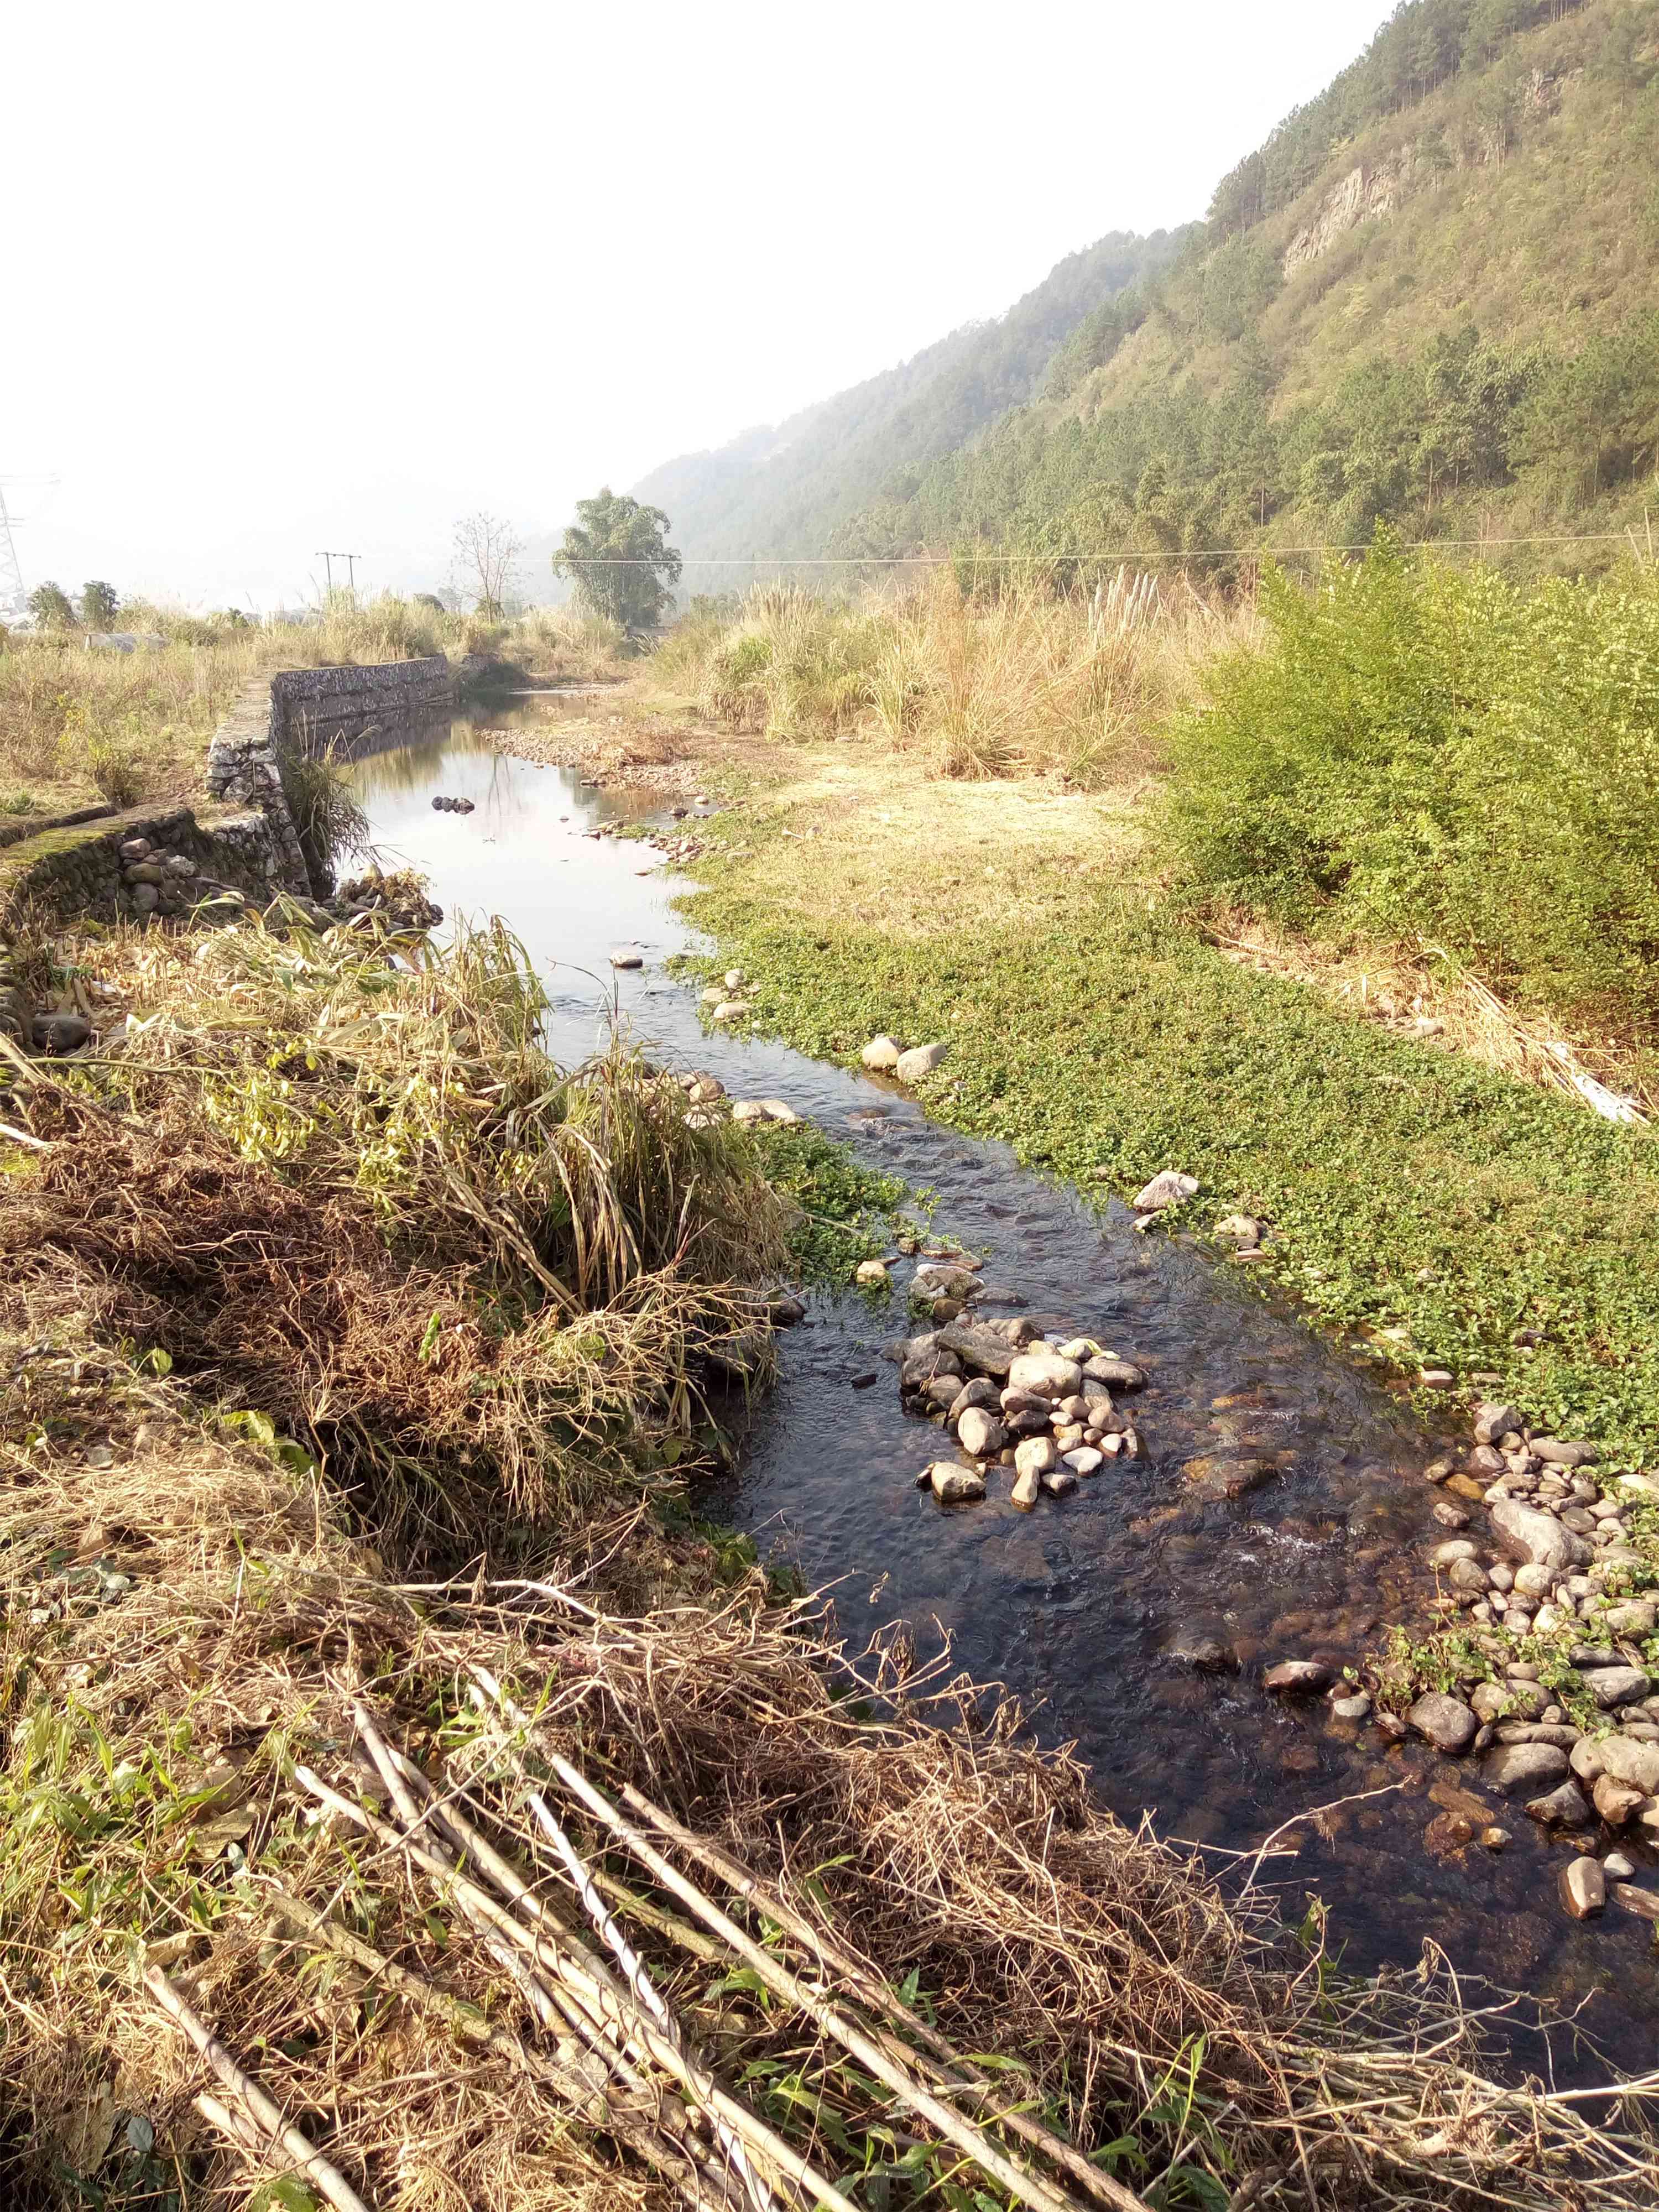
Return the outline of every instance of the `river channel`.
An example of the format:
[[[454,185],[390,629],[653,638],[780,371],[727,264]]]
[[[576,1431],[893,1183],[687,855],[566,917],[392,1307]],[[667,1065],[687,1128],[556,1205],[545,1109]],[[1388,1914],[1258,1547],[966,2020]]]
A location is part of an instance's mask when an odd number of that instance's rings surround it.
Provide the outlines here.
[[[655,819],[659,798],[585,786],[574,772],[520,761],[462,724],[357,762],[351,773],[384,857],[420,867],[449,913],[501,915],[525,944],[552,994],[549,1048],[573,1065],[599,1044],[614,1007],[653,1060],[715,1073],[734,1097],[780,1097],[872,1164],[938,1194],[937,1218],[1038,1321],[1048,1316],[1147,1368],[1150,1385],[1134,1402],[1144,1455],[1023,1516],[997,1483],[981,1504],[942,1509],[913,1480],[939,1447],[938,1432],[901,1410],[896,1371],[878,1354],[904,1328],[902,1310],[814,1293],[805,1323],[781,1335],[781,1385],[757,1417],[738,1471],[699,1501],[710,1516],[743,1528],[833,1595],[842,1627],[856,1643],[884,1623],[907,1620],[924,1660],[948,1637],[957,1665],[1018,1694],[1045,1741],[1073,1742],[1120,1817],[1206,1846],[1224,1877],[1281,1824],[1296,1821],[1300,1850],[1263,1869],[1290,1922],[1322,1899],[1332,1947],[1352,1970],[1413,1966],[1431,1938],[1461,1972],[1581,2009],[1601,2060],[1572,2035],[1507,2031],[1516,2057],[1565,2083],[1659,2063],[1659,1978],[1648,1924],[1622,1912],[1578,1925],[1556,1903],[1555,1875],[1565,1855],[1513,1805],[1497,1814],[1513,1839],[1502,1852],[1425,1844],[1446,1786],[1469,1788],[1474,1773],[1418,1743],[1387,1747],[1374,1730],[1333,1722],[1321,1700],[1275,1699],[1259,1686],[1264,1665],[1284,1657],[1352,1662],[1394,1621],[1425,1618],[1436,1493],[1421,1475],[1437,1443],[1366,1368],[1210,1258],[1020,1167],[1005,1146],[959,1137],[890,1087],[763,1041],[704,1032],[693,990],[669,980],[663,963],[697,941],[672,904],[685,886],[644,843],[589,836],[602,823]],[[1278,1455],[1278,1477],[1237,1501],[1196,1502],[1177,1472],[1194,1455],[1243,1447]],[[1237,1670],[1200,1672],[1180,1654],[1206,1637],[1230,1647]],[[1404,1788],[1302,1821],[1312,1808],[1402,1783]],[[608,955],[626,943],[645,955],[641,971],[614,973]],[[438,793],[472,799],[471,814],[433,811]]]

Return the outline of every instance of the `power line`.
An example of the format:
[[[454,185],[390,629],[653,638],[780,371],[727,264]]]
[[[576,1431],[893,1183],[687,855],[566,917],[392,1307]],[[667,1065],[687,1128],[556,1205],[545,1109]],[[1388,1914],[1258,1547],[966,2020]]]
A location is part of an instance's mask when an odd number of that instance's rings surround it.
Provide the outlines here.
[[[1376,550],[1372,541],[1348,544],[1331,543],[1299,546],[1254,546],[1163,550],[1133,549],[1017,554],[966,551],[945,555],[900,556],[856,555],[836,556],[684,556],[684,568],[747,567],[938,566],[971,562],[983,565],[1051,565],[1065,562],[1142,563],[1162,560],[1180,562],[1207,558],[1274,558],[1338,553],[1366,553]],[[1483,550],[1505,547],[1635,543],[1632,531],[1569,535],[1403,541],[1400,550]],[[564,556],[568,567],[659,565],[646,556]]]

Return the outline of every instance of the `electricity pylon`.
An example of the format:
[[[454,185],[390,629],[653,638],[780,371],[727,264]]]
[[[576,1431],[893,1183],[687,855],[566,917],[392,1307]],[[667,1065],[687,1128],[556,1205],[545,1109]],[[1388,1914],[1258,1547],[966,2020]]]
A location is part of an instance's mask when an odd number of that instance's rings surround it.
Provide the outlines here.
[[[3,483],[0,482],[0,621],[9,616],[20,617],[26,611],[27,605],[22,576],[17,556]]]
[[[27,614],[27,602],[14,535],[14,527],[28,519],[10,512],[5,496],[5,484],[26,483],[55,488],[60,481],[58,477],[14,477],[0,478],[0,620],[22,618]]]

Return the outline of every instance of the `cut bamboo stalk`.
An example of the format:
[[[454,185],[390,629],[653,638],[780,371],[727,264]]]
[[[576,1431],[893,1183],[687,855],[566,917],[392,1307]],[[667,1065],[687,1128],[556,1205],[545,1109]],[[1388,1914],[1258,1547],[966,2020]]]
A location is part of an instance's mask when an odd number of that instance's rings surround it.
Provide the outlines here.
[[[940,2063],[939,2076],[981,2109],[1000,2101],[994,2085],[954,2051],[948,2040],[830,1936],[811,1923],[722,1849],[684,1826],[629,1783],[619,1790],[623,1802],[689,1855],[716,1874],[747,1903],[788,1934],[823,1966],[841,1974],[864,2003],[884,2012],[915,2038]],[[1125,2201],[1139,2202],[1091,2162],[1076,2147],[1041,2120],[1028,2113],[1004,2112],[1002,2123],[1065,2169],[1073,2179],[1115,2212],[1125,2212]]]
[[[274,2148],[280,2148],[339,2212],[369,2212],[369,2208],[337,2171],[284,2117],[277,2106],[239,2064],[159,1967],[150,1964],[143,1971],[144,1984],[206,2059],[216,2076],[241,2103]]]
[[[582,1955],[551,1923],[553,1934],[530,1929],[460,1870],[336,1791],[301,1765],[295,1769],[295,1778],[309,1793],[389,1847],[402,1850],[457,1895],[470,1900],[498,1933],[566,1981],[592,2015],[596,2028],[609,2028],[683,2083],[693,2102],[731,2122],[759,2155],[840,2212],[857,2211],[817,2175],[809,2163],[744,2104],[723,2091],[706,2070],[690,2065],[643,2015],[604,1967],[590,1973]]]
[[[809,1990],[689,1881],[563,1756],[544,1745],[538,1747],[560,1781],[592,1813],[614,1832],[661,1882],[740,1955],[780,1997],[797,2007],[988,2174],[1036,2212],[1077,2212],[1046,2180],[1019,2167],[887,2054],[860,2026],[839,2008]],[[1121,2212],[1148,2212],[1142,2200],[1115,2184],[1121,2191],[1113,2200]]]
[[[587,1868],[536,1791],[526,1793],[531,1810],[555,1845],[577,1887],[579,1897],[600,1936],[611,1948],[636,2000],[682,2053],[689,2057],[682,2033],[643,1965],[601,1899]],[[718,2134],[741,2184],[759,2212],[770,2212],[775,2200],[747,2158],[742,2143],[730,2126],[716,2121]]]
[[[268,2157],[272,2147],[269,2140],[246,2114],[233,2111],[220,2100],[204,2091],[191,2100],[194,2109],[247,2154],[261,2158]]]
[[[690,2148],[665,2130],[659,2140],[641,2114],[621,2110],[561,2057],[531,2051],[519,2036],[490,2022],[481,2009],[390,1960],[349,1930],[301,1901],[279,1890],[269,1893],[274,1911],[312,1940],[336,1952],[407,2001],[444,2019],[459,2037],[499,2057],[528,2077],[551,2087],[583,2118],[592,2120],[673,2183],[691,2206],[702,2207],[706,2201],[697,2190],[700,2166]],[[650,2099],[653,2117],[659,2114],[663,2100]],[[603,2117],[596,2119],[592,2110],[596,2101],[603,2105]]]
[[[963,2094],[980,2112],[988,2112],[1055,2163],[1113,2212],[1146,2212],[1142,2200],[1092,2164],[1073,2144],[1032,2115],[1003,2110],[994,2086],[955,2055],[947,2041],[869,1973],[863,1966],[763,1886],[737,1862],[654,1806],[631,1785],[623,1785],[623,1799],[732,1886],[738,1894],[810,1948],[817,1960],[847,1975],[866,2002],[900,2019],[953,2074],[946,2086]],[[473,1676],[517,1725],[531,1730],[535,1724],[484,1668],[474,1667]],[[918,2054],[906,2050],[898,2063],[916,2063]]]
[[[407,1827],[417,1835],[428,1824],[427,1815],[417,1808],[397,1763],[361,1697],[349,1699],[349,1708],[355,1724],[391,1795],[394,1805]]]

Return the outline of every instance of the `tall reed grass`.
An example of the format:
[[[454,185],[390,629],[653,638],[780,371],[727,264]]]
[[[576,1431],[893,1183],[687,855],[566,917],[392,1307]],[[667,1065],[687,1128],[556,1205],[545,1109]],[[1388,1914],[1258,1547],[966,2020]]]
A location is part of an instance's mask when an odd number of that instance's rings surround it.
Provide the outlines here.
[[[1122,570],[1092,591],[1016,578],[980,592],[944,568],[899,594],[836,601],[791,586],[757,588],[731,622],[702,617],[679,628],[658,651],[655,666],[665,680],[693,694],[702,710],[727,726],[790,739],[861,734],[921,755],[935,772],[955,777],[1001,776],[1019,769],[1057,771],[1090,787],[1146,774],[1161,762],[1155,727],[1171,709],[1196,696],[1203,662],[1224,646],[1242,644],[1255,634],[1251,611],[1204,601],[1183,579],[1158,580]]]

